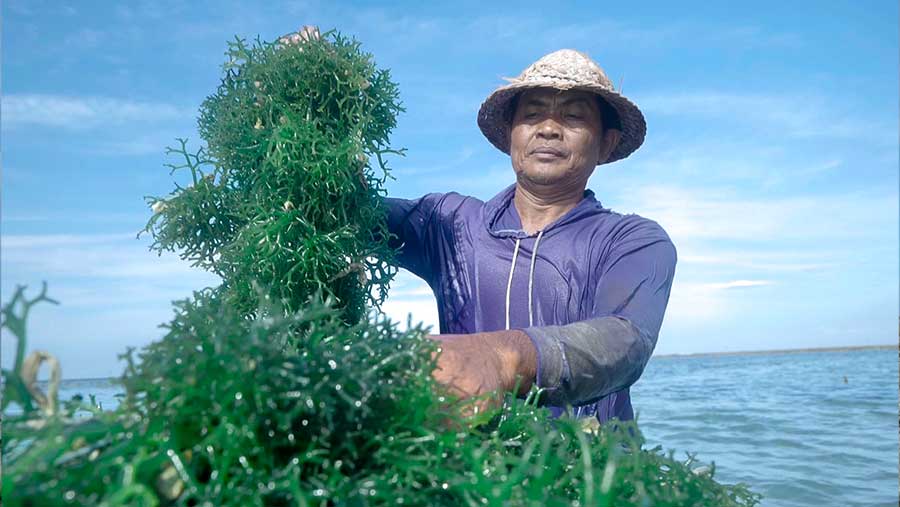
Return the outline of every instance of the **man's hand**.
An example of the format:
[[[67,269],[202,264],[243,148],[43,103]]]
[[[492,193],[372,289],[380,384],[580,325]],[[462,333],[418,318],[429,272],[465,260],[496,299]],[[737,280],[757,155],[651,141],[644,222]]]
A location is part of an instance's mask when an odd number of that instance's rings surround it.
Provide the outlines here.
[[[475,399],[472,412],[481,412],[489,408],[499,406],[504,393],[514,390],[519,381],[518,394],[526,394],[535,380],[536,362],[536,350],[527,335],[519,330],[510,330],[466,335],[432,335],[431,338],[439,342],[441,350],[438,356],[437,367],[433,373],[435,380],[446,388],[451,394],[464,400]]]
[[[300,44],[315,39],[319,39],[321,38],[318,27],[314,25],[305,25],[297,32],[288,34],[279,38],[279,42],[283,44]]]

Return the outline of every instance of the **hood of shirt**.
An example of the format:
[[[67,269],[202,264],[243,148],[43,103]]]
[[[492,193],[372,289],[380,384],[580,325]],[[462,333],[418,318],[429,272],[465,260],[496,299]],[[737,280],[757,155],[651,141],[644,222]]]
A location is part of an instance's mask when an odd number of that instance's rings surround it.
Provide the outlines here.
[[[523,238],[534,236],[534,234],[529,235],[522,229],[522,225],[514,203],[516,184],[512,184],[484,204],[484,225],[492,236],[500,238]],[[565,230],[560,227],[601,213],[609,213],[595,197],[593,191],[586,189],[582,200],[577,203],[575,207],[547,226],[542,231],[545,239]]]

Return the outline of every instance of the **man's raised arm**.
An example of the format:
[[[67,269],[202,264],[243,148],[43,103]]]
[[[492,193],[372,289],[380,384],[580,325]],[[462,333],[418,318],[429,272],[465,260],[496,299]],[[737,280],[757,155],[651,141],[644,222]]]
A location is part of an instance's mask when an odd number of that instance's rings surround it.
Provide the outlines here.
[[[387,223],[390,234],[389,246],[397,251],[396,260],[399,266],[410,271],[431,284],[433,280],[435,265],[433,246],[435,242],[434,234],[440,234],[440,216],[435,212],[443,197],[441,193],[431,193],[416,199],[384,198],[383,202],[387,210]]]

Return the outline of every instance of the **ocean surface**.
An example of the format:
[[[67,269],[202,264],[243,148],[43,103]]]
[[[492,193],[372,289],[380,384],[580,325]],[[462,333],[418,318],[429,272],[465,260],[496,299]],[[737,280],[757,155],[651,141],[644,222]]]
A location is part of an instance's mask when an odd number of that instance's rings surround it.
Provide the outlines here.
[[[857,350],[710,356],[653,358],[638,383],[632,387],[633,404],[648,445],[675,451],[675,458],[685,459],[690,451],[700,463],[715,463],[715,478],[724,483],[742,482],[763,496],[763,507],[898,506],[898,355],[896,350]],[[116,407],[121,388],[111,379],[64,380],[59,399],[67,399],[76,394],[93,394],[106,410]]]
[[[641,378],[632,389],[633,404],[638,415],[638,422],[649,444],[677,450],[676,457],[685,457],[684,451],[691,451],[702,462],[715,462],[717,480],[728,483],[744,482],[764,497],[761,505],[774,507],[827,506],[898,506],[898,355],[896,350],[858,350],[723,356],[653,358]]]

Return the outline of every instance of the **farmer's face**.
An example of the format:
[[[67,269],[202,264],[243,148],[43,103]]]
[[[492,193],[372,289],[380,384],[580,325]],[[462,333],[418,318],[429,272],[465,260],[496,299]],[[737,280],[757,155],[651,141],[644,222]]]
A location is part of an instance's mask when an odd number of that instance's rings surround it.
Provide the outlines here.
[[[518,178],[540,185],[579,185],[588,179],[596,165],[607,158],[618,140],[618,131],[609,129],[604,137],[597,97],[589,92],[571,90],[565,91],[543,88],[525,91],[520,97],[512,120],[510,154],[513,166]]]

